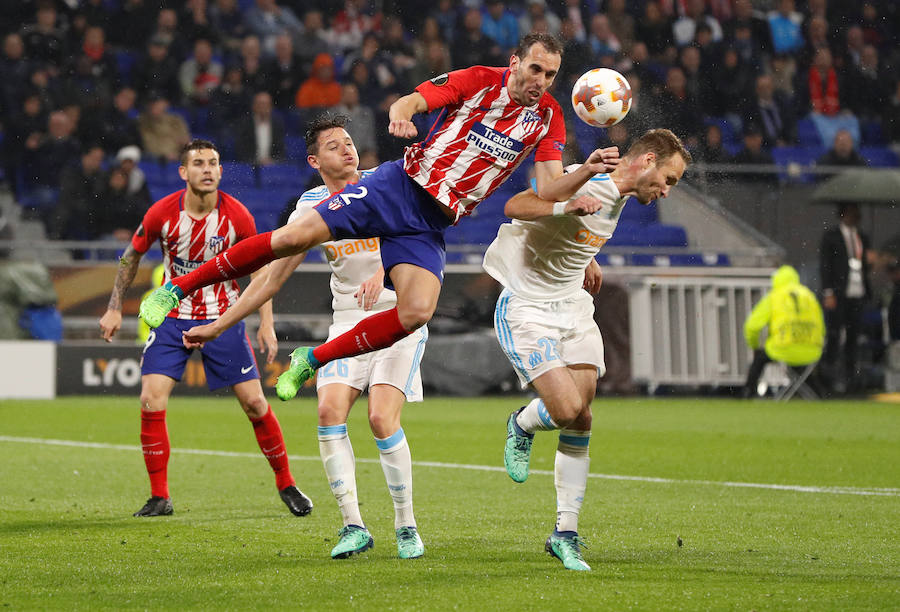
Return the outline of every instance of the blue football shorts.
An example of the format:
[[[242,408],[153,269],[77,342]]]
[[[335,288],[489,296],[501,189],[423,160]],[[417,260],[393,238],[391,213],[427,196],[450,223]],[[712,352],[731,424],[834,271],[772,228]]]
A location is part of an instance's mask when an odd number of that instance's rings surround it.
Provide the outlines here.
[[[242,321],[224,332],[216,339],[205,344],[200,350],[208,388],[214,390],[234,385],[245,381],[260,378],[254,353]],[[211,320],[187,320],[167,317],[161,326],[151,331],[143,350],[141,365],[142,375],[151,374],[163,374],[180,382],[192,350],[184,347],[182,340],[182,332],[196,326],[207,324]]]
[[[444,231],[452,223],[432,197],[410,178],[404,170],[402,159],[382,164],[374,173],[319,203],[316,207],[335,239],[379,237],[381,245],[381,253],[385,275],[385,286],[392,289],[389,272],[392,267],[401,263],[412,264],[430,271],[442,282],[446,257],[445,252]]]

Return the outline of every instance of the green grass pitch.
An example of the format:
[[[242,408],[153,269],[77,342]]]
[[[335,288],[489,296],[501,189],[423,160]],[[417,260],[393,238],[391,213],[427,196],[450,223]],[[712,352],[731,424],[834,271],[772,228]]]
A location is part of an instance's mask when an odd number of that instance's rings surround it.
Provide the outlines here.
[[[163,518],[131,518],[150,494],[139,446],[138,398],[101,397],[0,403],[0,609],[60,609],[563,610],[900,610],[900,405],[865,402],[745,402],[711,399],[602,399],[595,402],[591,473],[580,523],[591,573],[568,572],[542,549],[556,517],[552,473],[556,434],[537,434],[529,481],[517,486],[501,470],[506,415],[522,398],[430,399],[406,407],[403,421],[414,459],[414,501],[427,556],[410,562],[396,559],[392,507],[362,404],[351,415],[349,429],[358,461],[358,485],[363,516],[375,539],[375,550],[342,562],[329,559],[341,521],[318,458],[314,401],[308,398],[274,406],[284,430],[295,478],[316,505],[310,517],[292,517],[278,498],[269,466],[260,454],[247,421],[234,399],[180,399],[175,393],[167,415],[173,450],[168,473],[176,514]]]

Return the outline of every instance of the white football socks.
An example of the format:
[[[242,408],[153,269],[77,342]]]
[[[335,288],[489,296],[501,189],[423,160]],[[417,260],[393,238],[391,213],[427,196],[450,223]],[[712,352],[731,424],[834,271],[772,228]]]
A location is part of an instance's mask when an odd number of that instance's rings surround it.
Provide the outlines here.
[[[354,524],[365,527],[359,509],[355,476],[355,457],[347,432],[346,423],[341,425],[318,427],[318,435],[320,454],[328,481],[341,513],[344,525]]]
[[[533,433],[537,431],[545,431],[559,429],[558,425],[553,421],[546,408],[543,401],[539,398],[535,398],[519,412],[516,418],[517,423],[521,429],[528,433]]]
[[[374,438],[380,452],[380,458],[387,485],[394,504],[395,514],[395,529],[405,526],[415,527],[416,523],[413,512],[412,491],[412,471],[410,450],[402,427],[386,439]]]
[[[555,462],[554,478],[557,495],[557,516],[556,531],[578,531],[578,517],[584,497],[589,470],[589,443],[591,432],[562,429],[560,433]]]

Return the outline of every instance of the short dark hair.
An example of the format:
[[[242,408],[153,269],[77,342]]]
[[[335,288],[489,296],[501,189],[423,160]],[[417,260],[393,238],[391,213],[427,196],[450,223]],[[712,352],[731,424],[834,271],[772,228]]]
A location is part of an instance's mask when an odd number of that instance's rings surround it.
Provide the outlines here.
[[[559,39],[552,35],[544,33],[534,32],[530,32],[521,38],[519,43],[514,52],[517,57],[524,58],[534,44],[539,43],[549,52],[555,54],[562,55],[563,51],[563,46]]]
[[[344,128],[349,120],[348,116],[344,115],[337,115],[325,114],[317,117],[310,121],[305,134],[305,140],[308,155],[317,155],[318,151],[318,135],[323,131],[336,128]]]
[[[681,156],[686,165],[692,163],[692,157],[679,138],[670,130],[662,128],[648,130],[629,147],[624,157],[633,158],[652,151],[657,157],[656,164],[662,163],[672,156],[677,154]]]
[[[185,166],[187,159],[187,155],[189,152],[194,150],[209,149],[213,150],[219,153],[217,146],[211,141],[204,139],[194,139],[183,146],[180,156],[180,165]]]

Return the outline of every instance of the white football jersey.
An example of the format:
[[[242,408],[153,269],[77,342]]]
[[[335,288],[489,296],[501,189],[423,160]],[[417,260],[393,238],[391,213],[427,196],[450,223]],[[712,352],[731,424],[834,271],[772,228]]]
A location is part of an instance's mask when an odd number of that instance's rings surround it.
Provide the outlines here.
[[[371,311],[363,311],[358,305],[357,299],[354,295],[362,283],[370,278],[382,266],[379,237],[324,242],[319,246],[323,251],[332,271],[330,285],[333,297],[332,307],[335,313],[335,322],[346,323],[364,318],[376,312],[392,308],[396,303],[396,292],[384,288]],[[290,216],[289,223],[299,218],[331,195],[325,185],[303,192],[297,202],[296,207]],[[375,170],[365,170],[360,173],[361,178],[372,174]]]
[[[627,197],[622,197],[609,175],[601,174],[595,176],[583,185],[571,199],[586,195],[596,198],[602,202],[602,208],[592,215],[578,216],[574,215],[546,216],[533,221],[514,220],[500,226],[497,236],[486,251],[483,267],[490,275],[516,295],[524,298],[543,301],[568,299],[582,290],[585,269],[602,246],[613,234]],[[572,165],[566,171],[574,170],[579,165]]]

